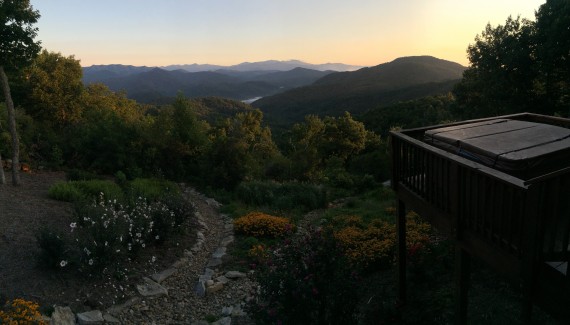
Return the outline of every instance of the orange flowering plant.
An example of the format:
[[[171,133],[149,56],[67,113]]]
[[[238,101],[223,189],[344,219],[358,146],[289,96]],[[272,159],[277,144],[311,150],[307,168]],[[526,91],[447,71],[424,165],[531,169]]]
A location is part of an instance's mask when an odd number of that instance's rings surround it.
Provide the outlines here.
[[[37,303],[18,298],[13,300],[12,302],[8,302],[0,312],[0,324],[9,324],[11,325],[24,324],[44,325],[48,323],[41,320],[41,315],[39,311],[38,312],[39,306]]]
[[[260,212],[252,212],[234,220],[234,225],[236,233],[248,236],[261,237],[267,237],[274,238],[283,236],[294,229],[294,226],[288,218],[274,216]]]

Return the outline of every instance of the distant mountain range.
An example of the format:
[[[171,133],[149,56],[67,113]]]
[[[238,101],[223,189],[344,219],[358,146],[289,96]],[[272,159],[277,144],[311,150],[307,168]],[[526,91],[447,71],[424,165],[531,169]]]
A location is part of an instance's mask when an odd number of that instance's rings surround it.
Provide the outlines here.
[[[285,126],[303,120],[304,116],[309,114],[337,116],[347,111],[357,115],[379,106],[391,104],[400,101],[410,100],[422,97],[446,93],[461,79],[465,67],[457,63],[428,56],[401,57],[391,62],[351,72],[340,72],[327,75],[317,80],[311,85],[300,87],[254,101],[252,105],[261,109],[264,113],[265,118],[272,124]]]
[[[189,97],[195,97],[214,96],[240,100],[263,97],[298,87],[311,84],[322,77],[337,71],[348,71],[357,69],[361,67],[338,63],[316,64],[310,64],[295,60],[287,61],[277,61],[276,60],[251,63],[247,62],[232,66],[202,65],[195,64],[189,65],[173,65],[159,68],[155,67],[120,65],[96,65],[83,68],[83,80],[85,84],[100,82],[105,84],[111,89],[117,91],[125,91],[127,96],[140,102],[153,103],[167,102],[180,92]]]
[[[459,64],[429,56],[401,57],[393,61],[375,66],[348,71],[359,67],[337,64],[311,65],[298,61],[268,61],[252,63],[244,63],[228,67],[223,67],[212,65],[186,65],[162,67],[141,67],[117,65],[94,66],[83,68],[85,83],[102,82],[114,91],[125,91],[128,97],[144,103],[169,103],[179,92],[190,98],[205,97],[220,97],[237,100],[261,98],[252,102],[252,106],[259,108],[264,112],[265,119],[273,126],[281,126],[286,127],[293,123],[301,121],[309,114],[337,116],[347,111],[357,115],[378,107],[432,95],[445,94],[461,79],[465,67]],[[343,71],[323,70],[331,68],[344,69]],[[227,106],[229,102],[223,102],[223,106]]]

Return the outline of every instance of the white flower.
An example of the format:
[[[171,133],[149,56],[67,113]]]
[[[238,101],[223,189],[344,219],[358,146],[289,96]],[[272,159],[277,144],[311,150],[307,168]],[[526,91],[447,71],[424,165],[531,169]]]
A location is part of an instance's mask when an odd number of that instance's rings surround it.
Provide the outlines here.
[[[160,238],[159,235],[156,235],[155,238],[157,240]]]
[[[72,233],[73,231],[76,227],[76,225],[77,227],[76,222],[73,222],[70,224],[71,230]]]
[[[93,259],[89,259],[88,263],[89,265],[93,265]]]
[[[65,267],[67,265],[67,261],[66,260],[62,260],[60,263],[60,267]]]
[[[141,246],[144,248],[145,248],[145,244],[143,242]]]
[[[151,262],[154,263],[156,261],[156,257],[154,256],[152,256]]]

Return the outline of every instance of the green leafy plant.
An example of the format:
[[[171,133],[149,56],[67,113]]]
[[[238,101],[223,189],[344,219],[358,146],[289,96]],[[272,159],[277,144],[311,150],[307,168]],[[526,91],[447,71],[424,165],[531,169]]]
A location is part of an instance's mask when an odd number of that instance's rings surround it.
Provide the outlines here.
[[[338,248],[332,234],[316,230],[312,230],[306,235],[295,240],[287,239],[276,247],[268,248],[257,248],[259,252],[260,263],[256,266],[256,275],[260,288],[258,295],[246,307],[251,316],[260,324],[356,324],[355,312],[358,301],[357,274],[349,267],[349,263]]]

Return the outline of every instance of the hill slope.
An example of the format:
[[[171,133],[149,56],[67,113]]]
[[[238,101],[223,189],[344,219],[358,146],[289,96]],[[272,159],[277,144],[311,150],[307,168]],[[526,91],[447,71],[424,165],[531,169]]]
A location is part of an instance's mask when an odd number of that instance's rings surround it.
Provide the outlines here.
[[[274,125],[286,125],[296,122],[302,121],[305,115],[311,114],[336,116],[346,111],[356,114],[362,113],[376,106],[448,92],[461,77],[465,67],[456,63],[427,56],[418,56],[414,57],[405,57],[370,68],[365,68],[352,72],[342,72],[330,74],[318,80],[311,85],[294,89],[274,96],[266,97],[254,102],[253,106],[261,108],[268,120]]]
[[[86,84],[100,82],[105,84],[114,91],[125,91],[128,97],[144,103],[158,103],[167,101],[175,96],[180,92],[189,97],[195,97],[214,96],[240,100],[271,95],[293,88],[310,84],[334,71],[320,71],[303,68],[295,68],[288,71],[261,70],[249,71],[222,70],[212,71],[189,72],[184,70],[174,70],[170,71],[158,68],[139,67],[113,65],[109,66],[96,66],[84,68],[84,75],[83,79]]]

